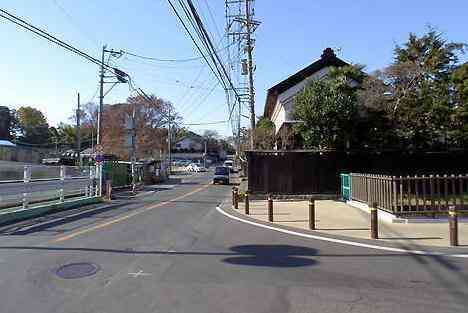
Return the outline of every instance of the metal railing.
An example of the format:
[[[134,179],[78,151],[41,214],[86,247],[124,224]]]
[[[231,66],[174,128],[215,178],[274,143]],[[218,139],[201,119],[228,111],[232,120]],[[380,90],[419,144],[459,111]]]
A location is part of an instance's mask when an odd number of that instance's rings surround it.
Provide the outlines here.
[[[94,167],[55,166],[33,165],[9,165],[0,167],[0,209],[16,207],[29,208],[32,204],[53,203],[63,203],[67,198],[88,197],[92,197],[96,195],[96,191],[95,180],[96,176]]]
[[[449,206],[454,206],[460,211],[468,211],[468,175],[450,175],[394,176],[351,173],[351,199],[369,204],[377,203],[378,208],[398,215],[417,213],[446,213]]]

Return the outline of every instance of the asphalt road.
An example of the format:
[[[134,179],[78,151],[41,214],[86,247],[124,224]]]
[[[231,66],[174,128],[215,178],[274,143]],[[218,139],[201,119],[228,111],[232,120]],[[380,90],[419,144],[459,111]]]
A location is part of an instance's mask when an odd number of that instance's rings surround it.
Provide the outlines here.
[[[131,200],[121,199],[107,206],[89,207],[0,229],[0,312],[72,312],[127,313],[150,312],[225,313],[344,312],[468,312],[468,260],[447,257],[398,254],[296,237],[242,223],[228,218],[215,210],[216,205],[230,196],[230,186],[213,186],[208,184],[211,173],[189,175],[182,181],[162,186],[157,190]],[[81,274],[91,275],[83,278],[59,278],[58,273],[66,277]],[[57,271],[61,266],[80,262],[75,268],[67,268]],[[92,263],[93,267],[81,263]]]

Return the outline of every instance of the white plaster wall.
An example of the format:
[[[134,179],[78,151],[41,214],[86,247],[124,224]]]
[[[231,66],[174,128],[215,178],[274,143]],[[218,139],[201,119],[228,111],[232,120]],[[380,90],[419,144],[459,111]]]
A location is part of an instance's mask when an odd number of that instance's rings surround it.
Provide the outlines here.
[[[311,79],[321,79],[327,75],[330,71],[330,67],[325,67],[289,89],[278,95],[277,102],[274,109],[272,116],[272,120],[275,125],[276,132],[278,132],[284,122],[289,122],[294,121],[292,115],[293,104],[293,100],[294,96],[304,88]]]

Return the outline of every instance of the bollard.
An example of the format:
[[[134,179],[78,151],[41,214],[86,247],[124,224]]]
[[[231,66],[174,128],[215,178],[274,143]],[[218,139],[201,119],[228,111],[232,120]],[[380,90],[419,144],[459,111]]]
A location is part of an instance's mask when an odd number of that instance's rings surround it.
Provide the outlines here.
[[[378,215],[377,204],[375,201],[372,205],[371,209],[370,207],[371,213],[371,239],[378,239]]]
[[[273,202],[272,197],[270,194],[268,197],[268,218],[269,222],[273,222]]]
[[[235,187],[232,187],[232,207],[236,206],[235,205]]]
[[[309,227],[311,230],[315,230],[315,200],[311,198],[309,201]]]
[[[245,214],[248,215],[249,215],[249,193],[250,192],[246,191],[245,196]]]
[[[457,246],[459,245],[458,240],[458,216],[457,212],[456,207],[455,205],[451,205],[448,212],[449,216],[449,224],[450,244],[452,246]]]
[[[107,180],[106,183],[106,196],[109,201],[112,200],[112,180]]]
[[[238,189],[236,188],[234,191],[234,207],[237,211],[238,208],[238,206],[239,198]]]

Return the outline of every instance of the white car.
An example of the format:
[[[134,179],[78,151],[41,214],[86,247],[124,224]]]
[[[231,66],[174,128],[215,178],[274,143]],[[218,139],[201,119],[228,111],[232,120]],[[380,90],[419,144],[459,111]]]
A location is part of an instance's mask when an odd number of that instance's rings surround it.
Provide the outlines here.
[[[192,163],[186,167],[186,170],[192,172],[205,172],[206,170],[206,168],[200,165],[195,163]]]

